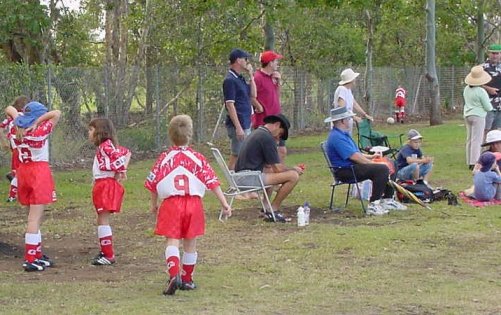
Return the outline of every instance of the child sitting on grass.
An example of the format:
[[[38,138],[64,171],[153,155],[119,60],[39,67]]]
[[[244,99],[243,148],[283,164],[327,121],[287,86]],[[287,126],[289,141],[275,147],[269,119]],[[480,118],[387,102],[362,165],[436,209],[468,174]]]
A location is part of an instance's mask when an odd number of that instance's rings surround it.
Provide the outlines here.
[[[479,157],[478,163],[481,165],[480,170],[475,172],[474,177],[474,184],[472,197],[480,201],[501,200],[501,175],[499,167],[496,162],[496,158],[494,154],[490,152],[485,152]]]
[[[191,117],[186,115],[177,115],[170,121],[168,131],[169,138],[172,145],[169,149],[161,154],[154,165],[145,183],[145,187],[151,192],[151,201],[150,210],[157,216],[155,234],[165,236],[166,240],[165,260],[168,270],[169,277],[166,288],[163,292],[164,295],[174,295],[177,289],[186,290],[192,290],[196,288],[192,278],[197,259],[196,238],[204,234],[205,230],[205,220],[202,199],[206,189],[210,189],[215,194],[223,209],[223,215],[231,216],[231,209],[225,198],[215,173],[203,155],[189,147],[193,132],[193,125]],[[179,248],[183,239],[183,255],[181,260]],[[179,267],[182,262],[182,269]]]

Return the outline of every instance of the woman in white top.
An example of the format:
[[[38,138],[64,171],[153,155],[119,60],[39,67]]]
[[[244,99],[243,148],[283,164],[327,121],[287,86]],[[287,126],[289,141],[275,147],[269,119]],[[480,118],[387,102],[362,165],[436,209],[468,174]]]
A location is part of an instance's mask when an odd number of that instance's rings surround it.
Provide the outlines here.
[[[362,118],[366,118],[372,121],[374,118],[367,114],[354,98],[352,91],[353,86],[354,87],[356,78],[361,74],[354,72],[351,68],[347,68],[341,72],[341,80],[335,92],[333,104],[332,108],[342,107],[346,106],[347,110],[351,112],[359,113]],[[350,120],[349,126],[349,130],[350,136],[352,133],[353,125],[353,121]],[[360,121],[360,117],[354,116],[357,121]]]

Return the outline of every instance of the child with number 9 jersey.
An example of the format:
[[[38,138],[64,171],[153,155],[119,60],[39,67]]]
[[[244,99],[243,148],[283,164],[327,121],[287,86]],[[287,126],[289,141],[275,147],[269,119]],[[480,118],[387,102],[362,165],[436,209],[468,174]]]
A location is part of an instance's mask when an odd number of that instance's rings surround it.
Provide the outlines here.
[[[8,106],[5,111],[7,115],[13,118],[15,127],[18,155],[20,163],[17,169],[18,189],[18,201],[29,208],[28,220],[25,238],[25,260],[23,267],[25,271],[42,271],[47,267],[53,266],[53,262],[42,252],[42,239],[40,229],[45,206],[55,201],[54,183],[49,163],[49,136],[58,122],[61,115],[59,110],[48,111],[44,105],[38,102],[29,102],[24,108],[24,115],[19,115],[16,109],[12,106]]]
[[[145,183],[145,187],[151,192],[151,201],[150,210],[157,216],[155,234],[165,236],[166,240],[165,260],[167,265],[169,277],[166,288],[163,292],[164,295],[173,295],[177,289],[186,290],[196,289],[192,277],[197,260],[196,238],[204,234],[205,230],[205,221],[202,201],[206,188],[214,193],[222,206],[224,215],[231,216],[231,209],[225,198],[215,173],[202,154],[193,150],[188,145],[193,135],[193,125],[191,117],[184,115],[177,115],[170,121],[168,132],[172,146],[160,155],[153,167]],[[182,239],[183,243],[183,255],[181,260],[179,248]]]
[[[130,151],[126,148],[118,145],[116,133],[112,121],[107,118],[95,118],[89,123],[88,130],[89,141],[97,147],[93,165],[93,177],[94,183],[92,193],[93,202],[97,215],[97,223],[98,227],[97,231],[100,245],[100,252],[92,261],[92,265],[110,265],[115,263],[115,259],[110,221],[111,214],[120,212],[123,198],[125,192],[121,182],[126,179],[126,171],[131,155]]]

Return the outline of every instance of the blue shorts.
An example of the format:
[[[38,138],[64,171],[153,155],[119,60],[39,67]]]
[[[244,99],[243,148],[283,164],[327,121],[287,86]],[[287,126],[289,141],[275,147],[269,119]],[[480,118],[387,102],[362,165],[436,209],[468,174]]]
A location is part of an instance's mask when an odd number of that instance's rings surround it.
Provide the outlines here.
[[[240,150],[242,145],[243,141],[238,140],[236,135],[236,131],[235,127],[233,125],[229,126],[226,126],[228,135],[229,139],[230,137],[231,147],[231,154],[235,156],[238,156]],[[244,133],[246,138],[251,133],[251,129],[250,128],[248,129],[244,129]]]
[[[418,164],[416,163],[412,163],[398,170],[397,175],[397,179],[404,180],[414,180],[413,175],[416,169]],[[434,164],[430,163],[423,163],[425,164],[420,164],[419,169],[419,178],[423,177],[430,172]]]
[[[496,129],[501,128],[501,111],[497,111],[495,110],[487,113],[485,120],[485,130],[492,130]]]

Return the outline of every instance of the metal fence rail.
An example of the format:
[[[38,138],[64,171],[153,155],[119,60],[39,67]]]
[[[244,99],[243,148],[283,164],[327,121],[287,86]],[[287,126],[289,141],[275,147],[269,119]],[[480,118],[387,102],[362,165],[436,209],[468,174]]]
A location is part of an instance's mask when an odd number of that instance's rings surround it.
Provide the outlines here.
[[[192,116],[195,128],[195,141],[200,142],[211,140],[213,133],[216,139],[224,139],[226,135],[223,125],[214,134],[214,129],[223,104],[222,83],[227,71],[226,67],[182,67],[156,66],[145,70],[137,68],[118,69],[102,68],[67,68],[43,65],[33,66],[14,65],[0,68],[0,94],[6,107],[16,96],[23,94],[64,112],[63,118],[52,138],[52,158],[55,163],[71,163],[92,155],[94,150],[86,138],[86,125],[93,116],[107,116],[118,125],[120,142],[136,151],[157,151],[168,144],[166,133],[166,121],[175,114],[184,113]],[[406,110],[409,115],[428,115],[429,107],[428,87],[422,68],[402,68],[380,67],[374,69],[372,85],[369,90],[362,68],[353,69],[361,73],[353,92],[358,102],[374,116],[382,118],[392,115],[394,108],[393,102],[395,89],[399,84],[406,89],[408,104]],[[282,72],[281,101],[284,113],[292,121],[292,133],[309,128],[324,128],[323,119],[328,115],[339,78],[320,78],[304,70],[283,66]],[[463,79],[469,71],[468,67],[459,68],[450,67],[438,69],[442,107],[462,109]],[[6,160],[9,154],[4,152],[1,159]],[[370,99],[364,91],[371,91]]]

